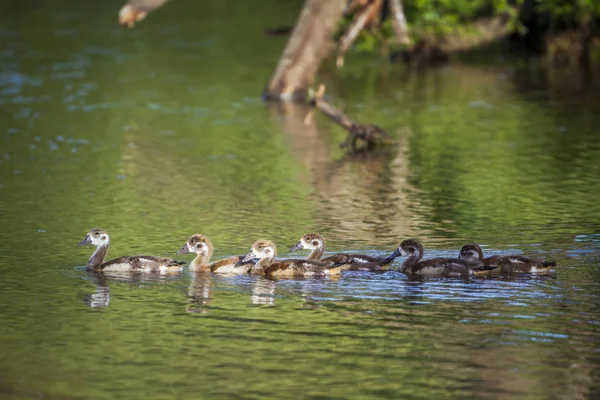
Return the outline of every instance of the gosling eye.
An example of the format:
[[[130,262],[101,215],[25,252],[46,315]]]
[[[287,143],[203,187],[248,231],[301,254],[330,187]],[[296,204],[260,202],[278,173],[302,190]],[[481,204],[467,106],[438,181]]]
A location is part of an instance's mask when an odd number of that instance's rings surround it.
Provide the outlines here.
[[[94,232],[94,236],[98,237],[99,236],[99,232]]]

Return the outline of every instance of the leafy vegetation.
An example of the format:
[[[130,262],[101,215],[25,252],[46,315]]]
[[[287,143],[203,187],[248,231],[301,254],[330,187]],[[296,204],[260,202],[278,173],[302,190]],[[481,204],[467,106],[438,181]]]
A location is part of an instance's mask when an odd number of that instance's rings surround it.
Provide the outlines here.
[[[507,34],[516,34],[516,39],[530,36],[541,38],[548,34],[556,34],[568,30],[580,31],[586,34],[594,34],[599,31],[600,21],[600,1],[592,0],[403,0],[405,14],[413,43],[430,42],[440,38],[453,35],[476,36],[480,34],[474,26],[476,22],[487,18],[506,17]],[[394,32],[391,19],[384,15],[380,28],[363,31],[358,38],[354,48],[359,51],[375,51],[385,43],[394,42]],[[340,24],[340,30],[346,29],[352,21],[350,16]]]

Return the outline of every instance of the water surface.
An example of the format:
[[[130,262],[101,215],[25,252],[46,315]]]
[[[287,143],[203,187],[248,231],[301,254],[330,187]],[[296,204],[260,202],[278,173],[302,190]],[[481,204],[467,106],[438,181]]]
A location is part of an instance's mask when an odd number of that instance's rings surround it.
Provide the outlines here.
[[[321,75],[332,101],[358,120],[382,125],[396,141],[372,154],[348,157],[338,148],[346,133],[319,114],[305,124],[306,107],[263,104],[260,95],[287,38],[265,36],[264,29],[293,23],[302,2],[173,2],[131,31],[116,27],[117,1],[100,6],[70,0],[50,3],[32,0],[4,4],[0,27],[3,46],[0,56],[0,321],[0,397],[13,399],[154,398],[405,398],[574,399],[598,397],[600,242],[600,89],[597,75],[547,73],[539,63],[493,56],[426,71],[350,53],[343,71],[326,64]],[[75,247],[93,225],[111,232],[111,256],[141,253],[172,256],[192,233],[203,232],[216,244],[215,257],[246,253],[255,238],[274,239],[282,256],[305,232],[318,231],[326,237],[328,251],[361,251],[371,254],[388,254],[404,238],[415,237],[424,242],[427,256],[454,256],[465,242],[476,241],[490,254],[524,253],[557,260],[559,266],[555,277],[411,281],[393,270],[382,274],[347,273],[339,279],[271,280],[249,276],[231,277],[205,275],[97,277],[77,268],[84,265],[92,249]]]

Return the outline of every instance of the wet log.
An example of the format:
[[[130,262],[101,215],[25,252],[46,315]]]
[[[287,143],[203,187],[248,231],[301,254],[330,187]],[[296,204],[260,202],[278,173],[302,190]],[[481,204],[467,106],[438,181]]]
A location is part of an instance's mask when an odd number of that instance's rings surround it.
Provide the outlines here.
[[[126,25],[131,28],[138,22],[144,19],[151,11],[164,5],[168,0],[130,0],[119,10],[119,25]]]
[[[295,100],[305,101],[309,89],[314,82],[319,67],[322,61],[334,47],[333,35],[346,4],[346,0],[306,0],[306,2],[273,75],[265,88],[264,97],[270,100]]]
[[[356,152],[360,150],[358,144],[360,139],[365,143],[365,149],[370,149],[377,145],[391,138],[383,129],[376,125],[368,124],[361,124],[352,120],[340,110],[329,102],[324,98],[325,90],[325,85],[320,85],[319,89],[313,96],[310,103],[332,120],[345,129],[348,133],[346,140],[339,146],[352,152]],[[312,114],[308,114],[307,120],[312,117]]]

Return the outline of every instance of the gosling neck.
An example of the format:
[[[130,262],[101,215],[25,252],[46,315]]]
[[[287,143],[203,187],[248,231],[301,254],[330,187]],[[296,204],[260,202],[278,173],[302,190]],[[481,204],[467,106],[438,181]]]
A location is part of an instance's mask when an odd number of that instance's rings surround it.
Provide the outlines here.
[[[209,267],[210,255],[209,255],[205,253],[197,253],[197,255],[195,259],[191,262],[189,270],[194,272],[199,271],[205,271],[210,269]]]
[[[401,265],[399,269],[399,271],[404,273],[408,270],[413,266],[418,263],[421,258],[421,256],[414,255],[410,255]]]
[[[251,274],[256,274],[263,275],[265,274],[265,270],[271,265],[274,259],[274,257],[264,257],[266,258],[262,258],[258,261],[252,267],[250,271]]]
[[[312,250],[307,259],[312,260],[320,260],[324,252],[324,247],[325,246],[321,245]]]
[[[94,252],[89,259],[86,268],[89,270],[100,269],[108,252],[109,243],[107,243],[96,247]]]

